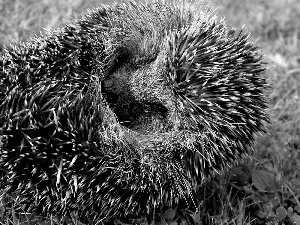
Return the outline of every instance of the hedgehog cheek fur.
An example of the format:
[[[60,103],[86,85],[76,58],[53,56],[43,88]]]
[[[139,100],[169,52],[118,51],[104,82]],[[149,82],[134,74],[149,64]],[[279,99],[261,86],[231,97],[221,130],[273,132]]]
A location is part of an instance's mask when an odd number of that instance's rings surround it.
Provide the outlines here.
[[[81,19],[58,30],[8,50],[1,57],[0,116],[0,166],[10,172],[2,174],[4,183],[12,190],[18,190],[29,208],[40,205],[45,213],[80,211],[88,216],[105,217],[124,217],[131,215],[151,214],[152,210],[162,205],[172,206],[193,195],[193,186],[201,183],[205,177],[212,175],[247,153],[256,133],[264,132],[264,122],[268,121],[266,98],[264,92],[268,86],[262,75],[264,68],[261,55],[247,34],[227,29],[225,22],[210,18],[209,12],[199,13],[197,6],[182,7],[179,2],[173,5],[158,1],[144,5],[131,1],[122,5],[102,6],[91,11]]]

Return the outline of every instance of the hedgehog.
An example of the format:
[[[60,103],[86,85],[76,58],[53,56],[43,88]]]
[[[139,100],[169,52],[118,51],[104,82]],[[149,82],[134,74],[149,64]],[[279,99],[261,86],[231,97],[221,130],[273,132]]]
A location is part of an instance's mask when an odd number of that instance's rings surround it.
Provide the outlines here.
[[[172,2],[154,0],[144,3],[128,1],[118,4],[97,6],[70,23],[24,42],[7,47],[0,57],[0,147],[1,185],[10,193],[15,192],[28,211],[40,208],[44,214],[60,213],[66,215],[75,211],[82,216],[92,218],[124,218],[131,215],[148,215],[161,206],[173,207],[184,199],[191,199],[195,192],[195,187],[205,180],[229,167],[234,161],[248,155],[257,135],[265,132],[265,123],[269,122],[267,97],[265,90],[270,87],[263,75],[266,67],[260,50],[247,32],[233,28],[228,28],[224,18],[218,19],[212,7],[201,3],[176,0]]]

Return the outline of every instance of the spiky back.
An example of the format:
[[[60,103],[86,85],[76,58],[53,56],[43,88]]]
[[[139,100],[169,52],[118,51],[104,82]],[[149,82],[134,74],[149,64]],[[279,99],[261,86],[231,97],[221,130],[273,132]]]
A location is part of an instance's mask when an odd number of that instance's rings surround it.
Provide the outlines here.
[[[26,202],[30,208],[37,202],[47,212],[81,210],[85,215],[112,216],[141,215],[162,204],[172,205],[192,193],[192,184],[199,184],[203,178],[220,170],[247,152],[247,147],[252,144],[255,134],[264,130],[263,122],[269,120],[266,111],[267,106],[264,90],[268,85],[262,76],[264,69],[261,55],[247,34],[227,28],[224,21],[211,17],[211,11],[198,4],[191,4],[175,1],[171,4],[159,1],[143,5],[132,1],[120,5],[101,6],[90,11],[78,21],[8,50],[1,56],[0,87],[0,123],[1,129],[0,166],[6,169],[1,182],[7,183],[10,190],[16,189],[33,201]]]

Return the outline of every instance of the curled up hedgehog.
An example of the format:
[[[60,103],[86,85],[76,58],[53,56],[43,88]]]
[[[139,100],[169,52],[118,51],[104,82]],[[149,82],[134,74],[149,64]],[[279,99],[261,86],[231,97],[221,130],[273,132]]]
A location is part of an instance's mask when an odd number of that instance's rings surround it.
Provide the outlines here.
[[[262,75],[265,69],[261,53],[247,33],[233,29],[228,29],[223,19],[217,20],[211,9],[199,4],[176,0],[171,3],[160,1],[152,1],[144,4],[131,1],[110,6],[102,5],[88,12],[79,19],[58,29],[53,30],[42,36],[37,36],[26,42],[7,48],[0,57],[0,152],[1,184],[7,191],[16,193],[29,211],[40,206],[45,214],[74,212],[95,218],[114,218],[132,215],[146,215],[159,206],[174,206],[181,200],[193,196],[194,187],[201,183],[203,179],[220,171],[247,153],[257,134],[265,131],[264,123],[268,121],[267,109],[268,105],[265,90],[268,86]]]

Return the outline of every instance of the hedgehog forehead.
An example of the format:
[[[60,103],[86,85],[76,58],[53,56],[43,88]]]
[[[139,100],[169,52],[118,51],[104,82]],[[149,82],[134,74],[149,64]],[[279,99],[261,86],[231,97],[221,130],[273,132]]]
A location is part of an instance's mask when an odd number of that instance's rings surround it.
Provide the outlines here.
[[[174,4],[156,1],[144,5],[142,4],[131,1],[125,3],[122,5],[116,5],[110,9],[108,15],[109,27],[108,34],[110,41],[116,48],[119,46],[135,59],[148,58],[152,59],[155,58],[164,45],[164,42],[167,35],[188,28],[191,30],[198,26],[196,24],[207,22],[209,17],[210,11],[207,9],[201,10],[198,5],[190,5],[179,1]]]

